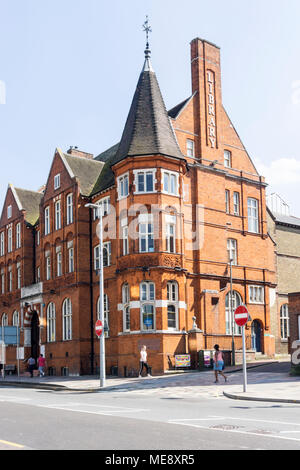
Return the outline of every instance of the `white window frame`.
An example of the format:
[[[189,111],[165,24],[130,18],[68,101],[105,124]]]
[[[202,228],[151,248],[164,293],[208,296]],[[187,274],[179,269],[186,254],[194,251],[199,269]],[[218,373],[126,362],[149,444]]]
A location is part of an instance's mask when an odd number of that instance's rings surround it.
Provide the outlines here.
[[[145,282],[145,281],[140,284],[140,319],[141,331],[155,331],[156,327],[156,321],[155,298],[155,284],[152,282]],[[152,315],[152,328],[145,328],[143,319],[144,317],[144,313],[148,316],[147,312],[144,312],[145,307],[149,307],[152,308],[152,313],[149,315]]]
[[[153,215],[151,214],[142,214],[140,215],[139,216],[139,252],[142,253],[151,253],[155,252],[154,226]],[[142,246],[144,240],[145,242],[145,250],[142,250]]]
[[[103,243],[103,267],[109,267],[111,264],[111,241],[108,241]],[[107,263],[105,263],[105,250],[107,254]]]
[[[7,232],[7,249],[8,253],[11,253],[13,250],[13,244],[12,231],[12,227],[8,227]]]
[[[47,308],[47,342],[51,343],[56,341],[56,310],[54,302],[50,302]]]
[[[72,303],[70,298],[68,298],[64,300],[62,308],[62,312],[63,330],[63,341],[71,341],[72,339]]]
[[[187,156],[190,157],[195,157],[195,144],[194,140],[190,139],[187,139],[186,142],[186,148]]]
[[[100,214],[101,212],[104,218],[105,216],[110,214],[110,196],[106,196],[108,197],[103,198],[95,203],[95,204],[99,206],[100,210]],[[93,211],[93,216],[94,220],[100,219],[99,218],[99,209],[94,208]]]
[[[22,224],[18,223],[16,225],[16,249],[22,248],[21,247],[21,225]]]
[[[8,316],[5,312],[2,316],[1,323],[2,327],[8,326]]]
[[[129,172],[126,173],[118,177],[117,180],[118,200],[124,199],[124,198],[128,197],[129,193]]]
[[[162,170],[162,182],[161,180],[162,193],[174,196],[178,196],[179,194],[179,174],[176,172],[169,171],[165,170]],[[172,185],[172,181],[174,182]]]
[[[61,277],[63,273],[62,272],[62,255],[61,248],[56,254],[56,263],[57,267],[56,271],[57,277]]]
[[[12,216],[12,207],[10,204],[7,208],[7,219],[10,219]]]
[[[178,322],[179,300],[179,290],[177,281],[168,281],[167,284],[167,316],[168,330],[173,331],[178,331]],[[171,307],[174,308],[175,320],[175,326],[170,328],[169,323],[169,306],[173,306]]]
[[[123,318],[123,331],[125,332],[129,332],[130,330],[130,288],[128,283],[124,283],[122,287],[122,298]],[[129,329],[128,327],[129,324]]]
[[[55,230],[60,230],[62,228],[61,221],[61,200],[59,200],[55,202]]]
[[[22,277],[21,268],[21,264],[19,261],[17,264],[17,289],[20,289],[21,287],[21,281]]]
[[[5,233],[3,230],[0,235],[0,256],[4,256],[5,252]]]
[[[51,256],[50,254],[45,257],[46,271],[46,279],[47,281],[51,279]]]
[[[18,311],[14,311],[13,314],[12,320],[13,324],[13,326],[18,327],[20,326],[20,316]]]
[[[3,269],[1,272],[1,293],[4,294],[5,294],[5,274]]]
[[[238,259],[237,242],[237,241],[238,240],[229,238],[228,240],[227,238],[227,247],[228,257],[228,261],[229,263],[231,259],[233,260],[232,264],[233,266],[237,266]]]
[[[225,192],[225,208],[226,214],[230,214],[230,191],[226,189]]]
[[[224,150],[224,167],[227,168],[232,168],[232,153],[228,150]]]
[[[234,215],[236,216],[240,216],[240,196],[239,192],[234,192],[233,195],[233,203]]]
[[[254,304],[259,304],[263,305],[264,303],[264,288],[261,286],[251,285],[248,287],[249,291],[249,303]]]
[[[122,237],[123,243],[122,241],[123,249],[123,256],[125,256],[129,254],[129,230],[128,226],[126,226],[122,228]]]
[[[225,313],[226,331],[226,335],[232,335],[232,316],[230,315],[234,315],[234,313],[237,307],[243,304],[243,301],[241,296],[237,291],[233,291],[232,294],[232,312],[231,309],[231,292],[228,292],[225,299]],[[238,326],[234,321],[234,335],[241,335],[242,333],[242,328]]]
[[[247,203],[248,211],[248,232],[253,233],[259,233],[259,204],[257,199],[253,198],[248,198],[248,205]]]
[[[156,175],[157,169],[153,169],[149,168],[150,169],[144,169],[134,170],[134,180],[135,190],[134,194],[148,194],[155,193],[157,192],[156,187],[157,180],[156,179]],[[148,173],[152,175],[152,190],[147,189],[147,177]],[[142,190],[139,189],[139,175],[143,175],[143,183],[144,189]]]
[[[12,267],[11,264],[8,268],[8,292],[12,292],[13,288],[13,278]]]
[[[54,176],[54,190],[56,190],[60,188],[60,173]]]
[[[51,227],[50,220],[50,206],[47,206],[44,211],[44,216],[45,232],[45,236],[50,234]]]
[[[285,304],[281,306],[280,311],[280,322],[281,340],[283,341],[287,341],[290,336],[289,321],[289,315],[288,304]]]
[[[166,227],[166,251],[169,253],[176,253],[176,222],[171,223],[167,222]],[[173,244],[173,248],[172,246]]]
[[[66,224],[69,225],[73,223],[73,193],[69,193],[66,197]]]
[[[69,273],[73,273],[74,271],[74,247],[72,246],[68,248],[68,271]]]

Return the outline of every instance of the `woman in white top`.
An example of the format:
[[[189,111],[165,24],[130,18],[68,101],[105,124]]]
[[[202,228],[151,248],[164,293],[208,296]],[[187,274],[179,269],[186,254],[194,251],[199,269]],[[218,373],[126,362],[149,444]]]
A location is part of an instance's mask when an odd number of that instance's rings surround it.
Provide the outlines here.
[[[149,377],[151,377],[150,370],[149,366],[147,362],[147,354],[146,347],[147,346],[143,345],[140,351],[140,367],[139,376],[141,379],[142,375],[141,376],[144,366],[146,369],[148,378]]]

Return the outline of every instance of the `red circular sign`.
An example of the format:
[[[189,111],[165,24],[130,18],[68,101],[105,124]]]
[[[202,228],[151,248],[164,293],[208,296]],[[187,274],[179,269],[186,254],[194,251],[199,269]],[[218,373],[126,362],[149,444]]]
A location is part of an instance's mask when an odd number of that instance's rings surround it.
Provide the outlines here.
[[[97,320],[97,321],[95,325],[95,331],[97,336],[100,337],[103,331],[103,324],[101,320]]]
[[[249,315],[248,311],[246,307],[242,305],[237,308],[234,313],[234,318],[237,325],[241,327],[245,325],[248,321],[249,317]]]

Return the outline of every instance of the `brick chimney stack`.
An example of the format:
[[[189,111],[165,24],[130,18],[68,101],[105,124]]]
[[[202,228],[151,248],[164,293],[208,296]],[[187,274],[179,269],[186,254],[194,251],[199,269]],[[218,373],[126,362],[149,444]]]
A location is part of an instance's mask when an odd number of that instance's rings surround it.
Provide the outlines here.
[[[90,153],[85,152],[78,149],[78,147],[74,146],[76,147],[71,146],[67,152],[69,154],[73,156],[80,157],[93,160],[92,159],[94,158],[94,155]]]

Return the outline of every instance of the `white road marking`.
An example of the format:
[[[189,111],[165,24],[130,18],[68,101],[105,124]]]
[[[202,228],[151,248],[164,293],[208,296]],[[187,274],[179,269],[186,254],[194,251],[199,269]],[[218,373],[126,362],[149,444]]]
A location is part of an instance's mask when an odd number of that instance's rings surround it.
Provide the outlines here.
[[[300,442],[300,438],[296,438],[281,436],[274,434],[263,434],[259,432],[251,431],[241,431],[243,430],[220,428],[220,429],[206,425],[206,426],[199,424],[193,423],[197,421],[200,422],[206,421],[208,422],[218,420],[236,420],[246,422],[255,422],[267,424],[274,424],[294,426],[300,426],[300,423],[294,423],[278,421],[270,421],[247,418],[238,418],[223,416],[212,416],[207,418],[201,418],[169,420],[168,422],[171,424],[176,424],[184,426],[188,426],[203,429],[222,432],[227,432],[248,435],[258,436],[262,437],[275,439],[288,440]],[[277,431],[281,434],[285,433],[286,434],[294,432],[300,432],[300,431]],[[270,432],[277,432],[275,431],[267,431]]]

